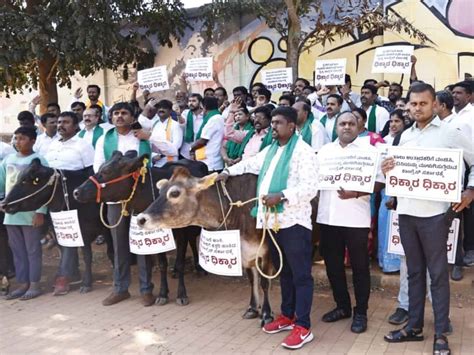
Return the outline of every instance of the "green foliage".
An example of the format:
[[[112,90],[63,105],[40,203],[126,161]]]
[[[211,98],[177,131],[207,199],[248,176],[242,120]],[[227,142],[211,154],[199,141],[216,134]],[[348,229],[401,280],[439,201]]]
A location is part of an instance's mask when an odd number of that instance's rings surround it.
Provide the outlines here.
[[[181,2],[173,0],[153,0],[149,1],[131,0],[110,0],[106,1],[86,0],[9,0],[0,2],[0,91],[15,92],[24,88],[37,88],[39,77],[39,65],[47,60],[50,68],[49,76],[53,76],[61,86],[71,84],[70,78],[77,70],[81,75],[86,76],[104,68],[116,69],[123,64],[135,63],[140,67],[144,63],[152,63],[157,45],[171,45],[173,38],[179,39],[189,25],[186,13]]]

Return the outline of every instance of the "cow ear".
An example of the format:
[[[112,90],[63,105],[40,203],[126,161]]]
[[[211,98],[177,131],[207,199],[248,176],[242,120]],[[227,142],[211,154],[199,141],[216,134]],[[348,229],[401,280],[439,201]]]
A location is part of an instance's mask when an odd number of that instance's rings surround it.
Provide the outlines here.
[[[117,150],[115,150],[112,154],[112,158],[111,156],[112,160],[114,158],[118,158],[123,156],[122,152],[121,152]]]
[[[209,175],[208,175],[198,180],[194,189],[198,191],[205,190],[214,185],[215,183],[215,181],[218,175],[218,173],[214,173]]]
[[[42,166],[41,162],[39,158],[34,158],[31,162],[31,166],[35,168],[40,168],[38,167]]]
[[[125,154],[124,156],[128,158],[131,158],[132,159],[137,157],[137,152],[134,150],[128,150]]]
[[[167,183],[168,183],[169,180],[167,179],[162,179],[160,180],[156,183],[156,185],[157,189],[160,190],[161,190],[162,187]]]

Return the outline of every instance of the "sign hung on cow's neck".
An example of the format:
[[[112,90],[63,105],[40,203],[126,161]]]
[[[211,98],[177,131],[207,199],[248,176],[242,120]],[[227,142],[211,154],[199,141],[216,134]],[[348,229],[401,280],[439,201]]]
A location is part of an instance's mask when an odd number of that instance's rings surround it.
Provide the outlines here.
[[[77,210],[67,210],[69,211],[54,212],[50,212],[50,214],[55,232],[58,244],[64,247],[83,247],[84,243],[81,230],[79,223],[78,215]]]
[[[240,230],[208,231],[202,228],[199,247],[199,265],[205,270],[211,273],[224,276],[242,276],[242,264],[240,238]]]
[[[174,238],[171,229],[161,229],[147,230],[139,227],[137,223],[137,216],[131,216],[130,224],[129,239],[130,252],[139,255],[151,255],[165,252],[176,249]]]

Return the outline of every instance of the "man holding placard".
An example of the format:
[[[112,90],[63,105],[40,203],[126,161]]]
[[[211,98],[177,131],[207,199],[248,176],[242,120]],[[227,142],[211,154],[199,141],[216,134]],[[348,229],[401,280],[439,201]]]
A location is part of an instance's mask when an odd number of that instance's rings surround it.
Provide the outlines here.
[[[110,111],[113,123],[115,127],[99,138],[96,147],[94,162],[94,171],[98,172],[101,165],[106,161],[111,159],[114,151],[119,151],[124,154],[128,151],[135,151],[140,156],[144,154],[151,155],[151,147],[149,141],[137,138],[135,134],[141,135],[144,132],[139,132],[135,133],[132,129],[132,125],[134,121],[133,112],[133,108],[130,104],[123,102],[115,104]],[[130,294],[128,291],[130,280],[129,232],[130,228],[130,216],[122,215],[122,207],[121,203],[109,203],[107,207],[107,218],[109,222],[113,224],[121,218],[121,222],[114,228],[111,231],[114,248],[114,269],[113,273],[114,287],[113,292],[101,303],[105,306],[109,306],[130,298]],[[152,282],[152,261],[150,256],[141,255],[137,255],[140,287],[140,292],[142,296],[142,304],[145,306],[151,306],[155,299],[152,292],[154,286]]]
[[[272,129],[273,143],[255,156],[227,168],[216,179],[226,181],[228,177],[247,173],[258,174],[257,195],[261,198],[252,211],[257,220],[257,229],[268,228],[276,231],[275,238],[282,253],[283,261],[280,279],[282,301],[281,306],[282,314],[274,321],[264,326],[262,331],[271,334],[287,330],[293,330],[283,341],[282,346],[292,349],[300,348],[313,339],[310,316],[313,294],[313,279],[311,273],[312,262],[311,257],[312,246],[311,235],[312,224],[311,219],[311,200],[317,195],[317,188],[314,183],[317,179],[316,166],[316,156],[310,146],[296,135],[297,111],[289,107],[279,107],[272,112]],[[276,248],[271,241],[269,246],[274,266],[278,269],[281,261]]]
[[[434,198],[433,180],[426,178],[425,200],[419,195],[423,189],[411,189],[417,198],[411,198],[405,193],[397,198],[401,241],[406,255],[409,285],[409,319],[407,325],[402,329],[390,332],[384,339],[388,342],[423,341],[424,312],[426,288],[426,267],[431,277],[431,290],[435,324],[435,333],[433,347],[434,352],[450,353],[446,334],[449,330],[449,314],[450,294],[446,242],[453,214],[458,213],[471,204],[474,197],[474,172],[472,168],[474,161],[473,144],[462,133],[434,116],[435,92],[431,85],[420,83],[411,88],[408,94],[408,106],[415,121],[414,125],[402,133],[399,146],[410,148],[416,153],[417,147],[447,149],[455,148],[462,149],[465,162],[471,167],[467,189],[462,194],[460,200],[457,200],[451,207],[449,201]],[[398,178],[395,174],[404,173],[396,159],[392,157],[383,161],[382,168],[387,177],[387,194],[391,194],[389,188]],[[429,168],[430,151],[426,149],[425,158],[421,157],[417,161],[427,161],[425,169]],[[455,188],[452,196],[460,196],[455,192],[462,187],[458,184],[450,186]],[[440,181],[435,184],[448,183],[437,175],[432,178]],[[457,169],[461,169],[462,161],[456,163]],[[397,158],[401,163],[406,156]],[[395,147],[391,154],[396,153]]]
[[[326,270],[333,292],[336,308],[323,316],[323,322],[332,322],[351,317],[352,312],[345,274],[344,261],[345,249],[348,249],[351,261],[356,302],[351,329],[353,333],[363,333],[367,328],[367,313],[370,290],[370,278],[368,248],[368,238],[371,220],[370,195],[376,186],[377,190],[384,179],[378,172],[378,153],[376,148],[371,146],[367,140],[358,137],[359,130],[356,116],[350,112],[345,112],[338,117],[337,126],[337,140],[322,147],[318,154],[320,196],[319,201],[317,221],[321,227],[320,249],[326,265]]]

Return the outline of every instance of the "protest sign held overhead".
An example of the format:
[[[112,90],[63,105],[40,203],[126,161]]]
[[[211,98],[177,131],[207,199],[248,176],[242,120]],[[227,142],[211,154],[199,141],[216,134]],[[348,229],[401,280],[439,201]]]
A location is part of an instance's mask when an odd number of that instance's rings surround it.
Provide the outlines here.
[[[353,149],[340,151],[324,150],[319,152],[317,157],[319,165],[318,186],[320,190],[339,190],[341,187],[346,190],[372,193],[374,188],[379,160],[379,152],[370,150],[360,150]]]
[[[166,66],[160,66],[152,68],[138,71],[137,78],[139,86],[142,91],[147,90],[151,93],[161,91],[168,90],[169,88],[168,76]]]
[[[385,47],[380,47],[376,48],[372,68],[372,73],[396,73],[409,74],[411,70],[411,55],[413,54],[414,46],[387,46]]]
[[[262,82],[266,87],[266,88],[272,92],[290,91],[293,81],[292,68],[278,68],[280,69],[263,70],[261,71]]]
[[[346,63],[346,58],[340,58],[342,59],[320,60],[316,60],[315,65],[315,84],[326,85],[345,85]]]
[[[205,57],[203,58],[194,58],[187,60],[184,75],[187,81],[211,81],[213,78],[213,57]]]
[[[395,168],[388,172],[386,178],[386,194],[390,196],[404,197],[427,200],[451,202],[459,202],[461,198],[462,182],[463,152],[459,149],[445,149],[410,147],[390,147],[387,154],[395,159]]]

